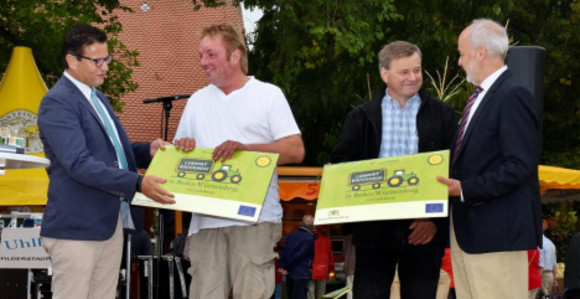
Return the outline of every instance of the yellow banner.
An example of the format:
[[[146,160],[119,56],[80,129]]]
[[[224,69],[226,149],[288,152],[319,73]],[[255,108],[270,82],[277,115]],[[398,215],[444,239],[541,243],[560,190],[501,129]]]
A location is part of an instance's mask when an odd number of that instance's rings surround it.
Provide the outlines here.
[[[26,153],[43,158],[42,145],[39,136],[36,120],[39,106],[42,98],[48,90],[37,68],[30,48],[24,47],[15,47],[9,64],[0,85],[0,144],[7,144],[25,147]],[[45,205],[47,200],[48,178],[45,169],[40,168],[36,169],[7,169],[5,175],[0,176],[0,206],[33,205]]]

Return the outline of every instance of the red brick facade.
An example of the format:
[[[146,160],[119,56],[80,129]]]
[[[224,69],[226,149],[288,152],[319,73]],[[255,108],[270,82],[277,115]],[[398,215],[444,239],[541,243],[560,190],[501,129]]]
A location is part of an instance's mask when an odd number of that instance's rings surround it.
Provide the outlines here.
[[[143,104],[143,99],[182,94],[190,94],[207,85],[207,81],[199,66],[198,57],[199,34],[202,27],[212,24],[227,22],[243,28],[242,12],[239,7],[228,6],[219,8],[203,8],[194,12],[192,2],[185,0],[166,0],[146,1],[151,8],[147,13],[140,8],[144,0],[124,0],[122,4],[133,9],[135,13],[118,13],[124,29],[119,38],[131,49],[135,49],[139,51],[140,66],[134,68],[133,79],[140,84],[137,91],[127,95],[121,100],[127,104],[123,107],[124,112],[119,116],[132,142],[146,142],[162,136],[161,126],[162,108],[162,103]],[[174,101],[169,124],[168,137],[172,140],[187,99]]]

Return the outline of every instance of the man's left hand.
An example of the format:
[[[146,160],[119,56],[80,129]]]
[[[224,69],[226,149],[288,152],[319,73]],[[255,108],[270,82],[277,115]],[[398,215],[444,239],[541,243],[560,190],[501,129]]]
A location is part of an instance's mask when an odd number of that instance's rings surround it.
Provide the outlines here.
[[[222,162],[232,157],[232,156],[236,150],[248,150],[248,146],[236,141],[229,140],[224,142],[214,149],[212,156],[213,160],[217,160],[221,159]]]
[[[433,222],[429,219],[415,219],[409,228],[412,231],[408,238],[411,245],[424,245],[429,243],[434,238],[436,231],[437,233],[437,228]]]
[[[449,196],[460,196],[462,191],[461,186],[461,182],[458,180],[437,176],[437,180],[442,183],[448,185],[449,191]]]
[[[166,145],[171,144],[159,138],[150,143],[150,154],[152,158],[159,149],[164,150]]]

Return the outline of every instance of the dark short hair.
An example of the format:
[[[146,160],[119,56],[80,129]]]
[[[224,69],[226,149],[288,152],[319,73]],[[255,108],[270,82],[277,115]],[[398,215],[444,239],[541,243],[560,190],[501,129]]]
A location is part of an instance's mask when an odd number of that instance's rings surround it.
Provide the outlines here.
[[[404,41],[394,41],[384,46],[381,50],[378,55],[379,65],[379,70],[382,68],[390,69],[392,61],[397,59],[409,57],[417,52],[422,59],[422,55],[421,51],[417,45]]]
[[[107,37],[105,33],[101,30],[97,28],[87,24],[80,24],[76,25],[69,30],[65,38],[63,43],[62,62],[65,69],[69,68],[68,64],[65,57],[69,54],[77,56],[78,55],[84,55],[84,47],[91,45],[94,43],[104,43],[107,41]],[[79,56],[76,58],[80,60]]]

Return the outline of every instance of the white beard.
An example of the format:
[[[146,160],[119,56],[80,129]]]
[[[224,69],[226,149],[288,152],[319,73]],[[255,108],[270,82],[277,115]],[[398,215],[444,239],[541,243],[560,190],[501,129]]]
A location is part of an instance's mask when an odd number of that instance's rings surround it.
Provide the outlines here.
[[[466,81],[474,85],[476,85],[473,79],[470,74],[466,73]]]

